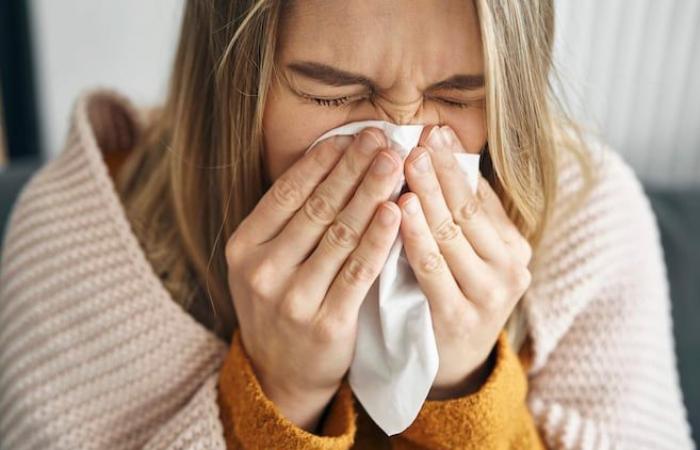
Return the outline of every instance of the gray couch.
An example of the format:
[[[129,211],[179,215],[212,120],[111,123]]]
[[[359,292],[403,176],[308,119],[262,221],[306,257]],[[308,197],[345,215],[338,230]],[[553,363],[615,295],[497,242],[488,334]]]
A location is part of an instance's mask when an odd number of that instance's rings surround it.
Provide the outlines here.
[[[689,190],[670,190],[647,187],[646,192],[650,199],[655,213],[661,234],[671,293],[675,341],[682,387],[695,442],[700,444],[700,214],[700,188]]]
[[[681,382],[695,441],[700,443],[700,380],[700,309],[700,190],[666,190],[647,187],[646,192],[650,199],[655,212],[661,233],[671,290],[674,330]],[[0,173],[0,231],[4,241],[4,226],[13,203],[22,186],[38,167],[37,160],[13,161],[11,169]]]

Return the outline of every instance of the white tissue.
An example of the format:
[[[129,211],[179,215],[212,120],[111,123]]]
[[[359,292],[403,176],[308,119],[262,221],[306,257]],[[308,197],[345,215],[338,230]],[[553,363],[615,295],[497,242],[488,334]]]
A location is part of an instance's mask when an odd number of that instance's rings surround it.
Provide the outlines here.
[[[358,332],[354,357],[349,372],[349,384],[355,395],[373,421],[389,436],[402,432],[415,420],[427,396],[437,373],[439,361],[428,300],[423,294],[406,257],[399,234],[391,249],[384,267],[362,303],[358,319]],[[331,136],[341,134],[356,134],[366,127],[376,127],[382,129],[393,147],[403,160],[418,143],[424,125],[397,125],[381,120],[367,120],[349,123],[328,131],[315,140],[307,151],[320,141]],[[476,192],[480,154],[454,153],[459,165],[468,176],[472,192]],[[405,183],[403,173],[389,200],[396,201]]]

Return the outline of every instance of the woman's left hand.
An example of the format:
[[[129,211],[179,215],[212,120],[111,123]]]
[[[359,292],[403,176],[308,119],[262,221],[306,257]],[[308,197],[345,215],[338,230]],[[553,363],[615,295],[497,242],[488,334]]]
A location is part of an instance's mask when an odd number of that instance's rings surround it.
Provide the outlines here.
[[[470,188],[465,174],[460,168],[452,152],[465,152],[455,133],[446,126],[434,126],[424,145],[417,146],[406,159],[404,169],[410,192],[404,193],[397,201],[402,211],[400,231],[407,257],[422,290],[429,301],[440,361],[438,372],[428,398],[433,399],[455,398],[475,392],[484,382],[490,371],[488,360],[499,334],[513,308],[529,286],[531,277],[528,267],[532,254],[530,245],[508,217],[498,197],[486,180],[480,174],[476,196]]]

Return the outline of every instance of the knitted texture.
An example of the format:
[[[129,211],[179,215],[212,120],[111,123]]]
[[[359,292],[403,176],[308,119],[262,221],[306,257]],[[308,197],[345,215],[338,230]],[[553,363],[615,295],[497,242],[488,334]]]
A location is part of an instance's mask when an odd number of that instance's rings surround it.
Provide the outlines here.
[[[82,449],[187,448],[226,449],[216,401],[217,370],[226,354],[226,345],[206,330],[176,304],[158,280],[131,230],[96,143],[94,124],[112,125],[102,131],[103,143],[123,133],[109,118],[118,114],[110,108],[94,108],[89,121],[87,96],[79,99],[65,148],[57,157],[43,166],[23,188],[13,209],[4,240],[0,281],[0,449]]]
[[[454,399],[442,400],[433,400],[425,402],[417,418],[404,432],[390,438],[395,450],[422,449],[466,449],[503,448],[540,449],[544,448],[533,421],[526,408],[525,401],[527,390],[527,384],[525,375],[515,353],[511,349],[505,332],[502,332],[496,346],[496,364],[488,379],[480,389],[472,395]]]
[[[296,426],[282,415],[274,404],[265,396],[255,375],[248,357],[243,348],[239,329],[234,334],[230,353],[221,371],[221,390],[222,420],[225,425],[228,447],[238,449],[264,449],[283,448],[287,450],[318,450],[347,449],[352,445],[356,430],[352,393],[346,380],[344,380],[330,407],[329,417],[323,424],[322,436],[317,436]]]
[[[599,179],[589,199],[581,206],[568,213],[559,207],[533,263],[533,282],[524,299],[529,329],[534,345],[534,358],[530,373],[529,406],[545,435],[548,446],[555,448],[688,448],[692,445],[678,377],[671,321],[669,289],[658,227],[650,203],[632,170],[619,155],[598,143],[594,148]],[[559,205],[568,204],[582,181],[577,165],[571,159],[564,160],[560,170]]]
[[[65,149],[35,173],[22,190],[10,216],[3,243],[0,273],[0,449],[92,449],[268,448],[392,448],[396,449],[441,448],[563,448],[684,449],[692,447],[676,370],[668,288],[657,226],[647,198],[630,167],[611,149],[591,140],[599,178],[590,196],[574,210],[565,210],[583,181],[576,161],[561,151],[559,193],[554,216],[531,263],[532,283],[522,301],[527,320],[532,364],[522,366],[502,334],[496,346],[496,365],[480,391],[464,398],[426,402],[411,427],[390,439],[369,419],[344,382],[329,408],[318,436],[293,426],[262,393],[239,337],[229,346],[182,309],[163,287],[131,229],[104,161],[111,152],[127,147],[145,123],[130,101],[109,89],[83,93],[76,104]]]
[[[473,395],[447,400],[427,400],[413,423],[403,432],[390,437],[374,424],[360,404],[355,402],[346,378],[342,383],[330,406],[328,415],[322,423],[320,435],[314,435],[296,426],[284,417],[270,400],[266,398],[252,368],[251,362],[242,345],[239,329],[235,331],[230,351],[220,372],[220,402],[228,449],[257,449],[280,448],[291,450],[312,449],[324,450],[361,449],[378,449],[385,448],[397,450],[510,448],[542,449],[543,445],[524,402],[527,389],[525,374],[520,363],[511,348],[505,332],[500,335],[495,351],[495,367],[482,388]]]

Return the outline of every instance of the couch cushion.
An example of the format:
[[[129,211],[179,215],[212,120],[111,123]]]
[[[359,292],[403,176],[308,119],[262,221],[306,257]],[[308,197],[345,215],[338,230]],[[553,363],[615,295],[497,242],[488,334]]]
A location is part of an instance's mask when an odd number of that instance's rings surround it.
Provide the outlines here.
[[[693,190],[673,190],[645,187],[659,224],[670,286],[675,341],[682,387],[695,442],[700,442],[700,383],[696,380],[700,380],[700,315],[700,187]]]
[[[34,171],[39,167],[40,163],[38,159],[31,158],[24,160],[14,160],[7,166],[0,169],[0,251],[4,242],[4,233],[11,210],[15,200],[24,185]]]

